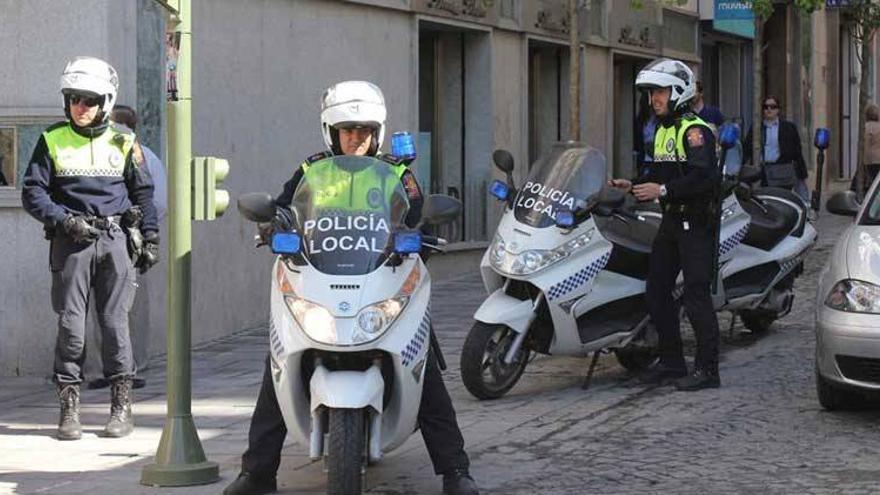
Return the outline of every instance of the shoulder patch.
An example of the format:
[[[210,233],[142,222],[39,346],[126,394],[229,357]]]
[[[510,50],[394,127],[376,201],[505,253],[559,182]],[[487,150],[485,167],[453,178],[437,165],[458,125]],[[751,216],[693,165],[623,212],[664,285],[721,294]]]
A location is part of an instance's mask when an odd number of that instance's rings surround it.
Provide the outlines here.
[[[378,156],[379,159],[388,163],[392,165],[399,165],[403,164],[403,159],[396,156],[392,154],[382,154]]]
[[[136,140],[133,144],[131,153],[134,162],[136,166],[140,167],[144,165],[145,159],[140,143]]]
[[[409,172],[402,175],[401,180],[404,186],[408,196],[410,200],[415,200],[421,198],[422,195],[420,189],[413,173]]]
[[[329,151],[324,151],[312,155],[305,159],[305,164],[311,164],[334,155]]]
[[[702,128],[698,126],[693,126],[686,131],[688,144],[692,148],[702,147],[705,143],[705,137]]]

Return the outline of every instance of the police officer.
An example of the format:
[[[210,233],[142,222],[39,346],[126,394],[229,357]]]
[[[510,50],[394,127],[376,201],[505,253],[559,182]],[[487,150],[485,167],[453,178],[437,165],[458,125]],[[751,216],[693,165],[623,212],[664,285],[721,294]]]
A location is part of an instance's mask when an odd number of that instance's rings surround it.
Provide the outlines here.
[[[321,107],[322,134],[329,150],[311,156],[296,169],[292,178],[284,184],[283,191],[276,199],[278,213],[271,225],[261,227],[261,235],[268,239],[274,229],[289,229],[293,219],[290,207],[295,190],[309,164],[334,155],[377,156],[398,169],[410,203],[410,213],[406,220],[407,225],[414,226],[420,218],[423,199],[422,194],[412,172],[396,157],[379,154],[385,131],[386,108],[383,94],[376,85],[364,81],[345,81],[330,87],[323,95]],[[443,476],[443,491],[448,494],[478,494],[478,489],[469,474],[469,459],[464,450],[464,441],[457,424],[451,399],[442,380],[435,355],[431,352],[426,369],[418,422],[436,473]],[[269,371],[269,362],[267,357],[261,388],[250,425],[248,447],[242,458],[242,471],[238,478],[223,491],[225,495],[250,495],[274,492],[282,447],[287,430],[279,407]]]
[[[714,135],[708,125],[691,111],[690,103],[695,93],[695,80],[691,69],[678,60],[658,59],[639,72],[635,86],[648,90],[653,108],[660,121],[655,135],[654,161],[648,164],[636,180],[616,179],[611,181],[611,185],[632,193],[641,201],[652,201],[659,198],[663,211],[663,218],[652,249],[646,294],[649,312],[659,334],[660,360],[657,367],[650,371],[644,381],[663,382],[674,378],[676,389],[687,391],[719,387],[718,362],[719,329],[710,294],[716,235],[715,215],[716,193],[719,176],[716,163]],[[696,334],[697,346],[694,371],[688,376],[682,347],[677,306],[672,299],[679,270],[684,276],[684,307]]]
[[[58,439],[75,440],[81,437],[79,402],[85,347],[85,325],[90,291],[94,291],[97,318],[102,334],[103,375],[111,382],[111,416],[104,430],[105,437],[122,437],[132,432],[131,397],[132,377],[135,373],[129,334],[128,315],[136,287],[135,267],[129,256],[127,238],[121,227],[122,216],[133,206],[138,206],[144,214],[140,227],[146,242],[137,265],[144,272],[158,260],[158,231],[151,178],[143,167],[143,158],[132,132],[109,124],[108,117],[117,97],[118,79],[116,71],[105,61],[90,57],[78,57],[68,63],[61,77],[61,91],[67,120],[48,127],[38,140],[23,181],[22,200],[25,209],[43,224],[50,242],[51,296],[53,309],[58,315],[58,331],[54,363],[54,376],[61,405]]]

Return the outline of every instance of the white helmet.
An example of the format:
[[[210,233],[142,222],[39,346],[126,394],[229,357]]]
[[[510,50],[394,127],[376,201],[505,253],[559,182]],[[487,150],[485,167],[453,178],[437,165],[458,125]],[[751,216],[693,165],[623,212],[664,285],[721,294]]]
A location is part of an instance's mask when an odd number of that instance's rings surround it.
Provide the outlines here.
[[[99,118],[105,122],[116,102],[119,84],[117,72],[111,65],[100,59],[92,57],[76,57],[67,64],[60,80],[61,91],[64,96],[65,113],[69,113],[68,96],[73,93],[88,93],[105,97],[100,110]]]
[[[665,58],[661,58],[650,63],[638,73],[636,80],[636,87],[644,89],[649,89],[669,87],[671,91],[669,103],[671,112],[680,110],[694,98],[696,92],[694,75],[692,71],[687,65],[680,61]]]
[[[333,85],[324,92],[321,103],[321,118],[323,138],[328,148],[336,154],[341,154],[338,136],[338,130],[345,127],[366,126],[374,129],[373,139],[375,143],[371,145],[371,152],[375,153],[383,142],[385,129],[385,121],[387,114],[384,97],[381,90],[375,85],[366,81],[345,81]]]

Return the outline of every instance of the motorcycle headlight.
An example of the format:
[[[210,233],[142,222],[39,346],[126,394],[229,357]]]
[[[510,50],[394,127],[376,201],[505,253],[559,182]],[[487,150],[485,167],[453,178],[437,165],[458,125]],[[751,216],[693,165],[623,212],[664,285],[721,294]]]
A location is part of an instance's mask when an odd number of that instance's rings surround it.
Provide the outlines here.
[[[848,279],[837,282],[829,293],[824,302],[827,307],[841,311],[860,313],[880,314],[880,286],[857,280]]]
[[[373,304],[362,309],[357,316],[357,322],[358,330],[354,332],[353,339],[355,343],[362,343],[374,340],[383,334],[391,325],[406,305],[409,299],[407,296],[398,296]]]
[[[490,249],[490,262],[494,268],[501,272],[516,275],[529,275],[547,267],[567,257],[585,247],[591,241],[594,229],[590,230],[578,236],[551,250],[527,250],[517,254],[507,251],[503,239],[497,234]]]
[[[335,325],[335,319],[331,313],[324,307],[293,295],[285,295],[284,298],[286,304],[298,324],[310,338],[318,342],[329,344],[333,344],[337,343],[337,337]]]

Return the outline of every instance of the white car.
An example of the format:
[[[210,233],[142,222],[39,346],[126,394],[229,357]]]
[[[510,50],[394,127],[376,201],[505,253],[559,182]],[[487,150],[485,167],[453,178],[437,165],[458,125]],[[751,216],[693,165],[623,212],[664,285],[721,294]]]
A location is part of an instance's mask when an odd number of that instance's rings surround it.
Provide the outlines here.
[[[835,194],[829,200],[825,208],[833,214],[853,216],[855,221],[846,229],[837,242],[827,263],[820,275],[816,303],[816,382],[819,401],[823,407],[830,410],[847,408],[863,398],[863,392],[880,391],[880,199],[877,194],[878,188],[876,182],[863,205],[858,205],[854,192],[848,191]]]

